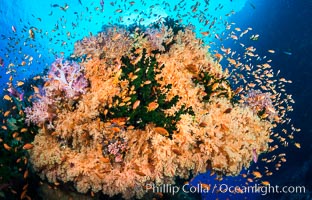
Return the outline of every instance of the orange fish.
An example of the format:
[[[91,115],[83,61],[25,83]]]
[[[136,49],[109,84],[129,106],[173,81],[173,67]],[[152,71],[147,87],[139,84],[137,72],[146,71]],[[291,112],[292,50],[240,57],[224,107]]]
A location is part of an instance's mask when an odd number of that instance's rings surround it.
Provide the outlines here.
[[[5,143],[3,145],[6,150],[10,151],[11,149],[11,147]]]
[[[17,86],[21,86],[25,84],[23,83],[25,82],[19,81],[17,82]]]
[[[27,169],[24,173],[24,176],[23,176],[25,180],[27,178],[29,173]]]
[[[216,52],[215,57],[216,57],[218,62],[220,62],[223,58],[223,56],[221,54],[217,53]]]
[[[156,132],[164,136],[169,136],[169,133],[165,128],[161,127],[156,127],[154,128],[155,132]]]
[[[152,111],[158,108],[159,104],[156,102],[152,102],[148,104],[147,109],[148,111]]]
[[[21,133],[26,132],[29,130],[26,128],[22,128],[20,131]]]
[[[262,181],[261,184],[265,186],[270,185],[270,182],[268,181]]]
[[[8,95],[4,95],[3,99],[8,100],[6,101],[11,101],[13,99]]]
[[[300,149],[301,147],[300,143],[294,143],[295,146]]]
[[[24,145],[23,148],[24,150],[28,150],[33,148],[35,146],[32,144],[28,143]]]
[[[4,114],[4,117],[7,117],[10,113],[10,111],[6,111]]]
[[[209,31],[204,31],[206,32],[202,32],[200,33],[204,36],[208,36],[209,35]]]
[[[257,171],[253,171],[252,173],[255,177],[256,178],[261,178],[262,176],[262,174],[261,173]]]
[[[140,104],[140,100],[136,100],[138,101],[135,101],[132,107],[134,111]]]
[[[273,50],[268,50],[268,52],[273,54],[274,53],[276,52]]]

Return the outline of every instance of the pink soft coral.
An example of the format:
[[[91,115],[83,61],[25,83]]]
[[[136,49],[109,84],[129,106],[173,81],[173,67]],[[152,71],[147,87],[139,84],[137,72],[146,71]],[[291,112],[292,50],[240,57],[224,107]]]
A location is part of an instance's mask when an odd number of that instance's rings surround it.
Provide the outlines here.
[[[34,123],[38,125],[42,125],[44,123],[48,121],[51,123],[54,116],[54,115],[50,110],[49,105],[50,107],[53,103],[53,100],[45,96],[44,96],[39,100],[41,101],[34,102],[32,107],[26,107],[24,111],[25,111],[26,115],[26,120],[25,120],[28,125],[30,124],[30,122]]]
[[[51,82],[48,89],[51,90],[55,91],[59,90],[65,92],[66,97],[68,98],[72,98],[81,94],[85,93],[85,88],[86,88],[88,84],[82,72],[83,68],[77,63],[75,62],[63,61],[63,58],[57,58],[53,64],[52,62],[51,68],[49,72],[48,77],[49,78],[48,82]]]
[[[116,140],[118,141],[113,142],[108,145],[108,150],[107,148],[109,155],[114,157],[114,162],[122,162],[123,160],[123,156],[127,148],[127,143],[126,141],[122,141]]]

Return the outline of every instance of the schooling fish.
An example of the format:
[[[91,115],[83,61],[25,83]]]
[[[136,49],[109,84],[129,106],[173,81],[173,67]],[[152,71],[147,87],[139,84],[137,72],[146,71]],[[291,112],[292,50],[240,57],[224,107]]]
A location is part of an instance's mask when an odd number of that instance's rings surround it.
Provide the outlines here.
[[[69,6],[66,2],[65,4],[62,8],[61,5],[59,8],[64,11],[66,11],[69,7]]]
[[[100,0],[101,10],[103,13],[104,9],[104,0]]]
[[[3,67],[4,65],[4,61],[0,56],[0,66]]]
[[[51,7],[59,7],[59,5],[58,4],[54,4],[52,5],[51,3]]]
[[[14,32],[15,34],[16,30],[15,26],[11,25],[13,26],[11,27],[13,32]]]
[[[283,51],[284,54],[291,56],[292,54],[292,53],[287,51]]]
[[[29,38],[34,39],[35,37],[34,31],[31,29],[29,29],[28,33],[29,31]]]

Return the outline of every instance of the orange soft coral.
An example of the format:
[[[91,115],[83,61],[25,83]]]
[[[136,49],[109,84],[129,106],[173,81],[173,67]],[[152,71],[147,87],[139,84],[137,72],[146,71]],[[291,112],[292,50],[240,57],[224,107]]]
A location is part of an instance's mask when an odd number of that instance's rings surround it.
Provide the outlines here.
[[[141,197],[146,193],[145,186],[150,183],[160,184],[174,183],[176,177],[188,178],[191,172],[195,174],[202,173],[209,169],[216,170],[228,175],[238,174],[243,167],[249,167],[254,149],[258,152],[266,151],[268,147],[269,135],[272,124],[259,118],[250,108],[239,104],[232,104],[230,100],[232,92],[229,86],[221,82],[211,86],[215,90],[219,90],[219,85],[226,89],[226,95],[213,95],[208,102],[203,100],[203,96],[207,95],[204,84],[195,84],[193,80],[199,78],[201,72],[207,72],[217,80],[228,77],[218,63],[214,62],[207,52],[207,48],[197,39],[192,31],[187,29],[167,38],[175,41],[168,51],[162,50],[153,55],[154,46],[144,37],[131,37],[125,30],[116,28],[92,38],[86,39],[76,44],[75,55],[89,54],[82,64],[85,68],[85,73],[90,83],[89,89],[81,98],[74,109],[63,109],[59,111],[57,117],[54,122],[55,128],[54,132],[41,130],[34,140],[35,147],[31,150],[31,162],[42,178],[46,178],[50,181],[74,182],[75,186],[79,192],[100,191],[111,196],[121,193],[124,198]],[[140,44],[145,46],[147,54],[156,57],[158,63],[164,66],[156,78],[161,91],[167,92],[166,98],[171,99],[178,94],[179,98],[175,106],[163,110],[166,114],[171,115],[180,109],[184,105],[193,109],[194,114],[183,114],[177,123],[176,129],[170,137],[152,123],[146,124],[145,129],[139,129],[127,124],[127,118],[105,119],[109,108],[126,102],[113,101],[114,97],[124,91],[134,93],[133,89],[129,88],[129,81],[121,80],[121,57],[126,54],[133,64],[137,63],[143,51],[140,51]],[[142,106],[136,101],[135,108]],[[171,84],[171,89],[164,88]],[[163,32],[171,30],[162,28]],[[133,46],[134,52],[130,52]]]

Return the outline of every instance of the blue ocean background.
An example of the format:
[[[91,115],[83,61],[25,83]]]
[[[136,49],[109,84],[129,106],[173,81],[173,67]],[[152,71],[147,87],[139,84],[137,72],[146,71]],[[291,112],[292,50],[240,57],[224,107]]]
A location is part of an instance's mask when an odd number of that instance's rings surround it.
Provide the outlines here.
[[[272,185],[289,186],[305,186],[306,190],[304,194],[294,193],[278,193],[264,195],[256,194],[237,194],[233,196],[229,193],[203,194],[201,199],[224,199],[228,197],[232,199],[288,199],[312,199],[312,141],[312,108],[311,104],[312,94],[312,64],[310,55],[312,51],[312,0],[229,0],[219,1],[215,0],[210,2],[208,13],[211,17],[223,17],[233,9],[237,13],[225,19],[234,22],[242,29],[252,26],[253,32],[260,35],[258,42],[247,40],[242,42],[251,44],[257,48],[257,53],[271,58],[274,71],[281,70],[280,76],[294,81],[286,86],[287,92],[293,95],[295,102],[294,111],[289,114],[293,124],[302,131],[295,136],[295,141],[301,143],[301,148],[299,149],[290,144],[288,148],[282,148],[278,151],[287,153],[287,162],[271,176],[265,179]],[[53,62],[56,56],[70,56],[74,48],[74,42],[86,36],[93,35],[102,30],[102,27],[111,23],[117,23],[121,15],[125,25],[139,21],[144,24],[148,24],[162,17],[174,17],[178,14],[168,9],[167,3],[174,5],[171,1],[146,1],[146,5],[137,0],[129,10],[118,6],[118,1],[104,1],[104,7],[103,12],[99,12],[102,8],[99,0],[90,1],[86,0],[58,1],[21,0],[17,1],[9,0],[0,0],[0,56],[4,61],[4,66],[0,68],[0,82],[1,88],[5,88],[10,76],[6,73],[9,69],[16,70],[15,80],[24,80],[41,72]],[[225,177],[220,183],[214,180],[215,176],[211,176],[207,173],[198,176],[189,183],[195,185],[201,183],[237,185],[245,184],[246,180],[240,176],[236,177]],[[30,65],[22,66],[16,66],[25,59],[25,55],[33,56],[33,61]],[[39,30],[35,34],[35,40],[27,40],[29,27]],[[181,13],[186,13],[197,1],[187,1],[185,7],[181,9]],[[198,31],[202,25],[197,24],[197,20],[186,16],[185,21],[192,23]],[[206,39],[206,43],[213,42],[218,46],[221,42],[212,37]],[[225,30],[221,25],[215,29],[217,34],[222,34]],[[156,15],[149,16],[150,5],[155,5],[152,9]],[[115,12],[116,9],[123,9],[122,13],[117,16]],[[69,7],[66,11],[60,10],[60,6],[65,7],[66,3]],[[267,49],[274,49],[276,54],[268,54]],[[252,165],[250,169],[243,171],[252,170],[260,166]],[[191,196],[187,198],[197,198],[201,195]],[[198,1],[204,6],[205,1]],[[221,2],[223,9],[214,9],[220,7]],[[17,30],[12,32],[12,25]],[[235,51],[235,43],[231,49]],[[217,47],[211,45],[211,50]],[[15,67],[9,65],[15,63]],[[231,45],[230,41],[227,45]]]

